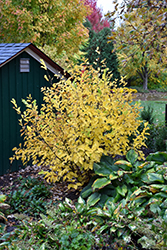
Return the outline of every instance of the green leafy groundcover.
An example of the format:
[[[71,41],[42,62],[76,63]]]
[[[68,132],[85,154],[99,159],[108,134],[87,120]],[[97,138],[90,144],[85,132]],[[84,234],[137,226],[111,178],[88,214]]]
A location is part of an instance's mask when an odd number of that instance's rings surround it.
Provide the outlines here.
[[[6,233],[2,229],[0,241],[0,249],[18,250],[31,249],[58,249],[62,250],[85,249],[107,249],[166,249],[167,245],[167,152],[159,152],[149,155],[144,163],[137,161],[138,156],[136,152],[132,150],[126,154],[126,160],[113,161],[110,157],[102,157],[101,162],[94,164],[94,170],[95,174],[89,184],[83,190],[76,204],[66,198],[64,202],[59,202],[47,208],[46,214],[40,214],[40,219],[33,220],[28,217],[24,217],[21,221],[17,229],[11,233]]]
[[[37,220],[34,221],[27,217],[24,218],[17,229],[11,233],[2,234],[4,235],[0,238],[1,243],[0,245],[0,249],[10,249],[14,250],[35,249],[59,249],[66,250],[81,249],[85,250],[98,249],[123,249],[118,247],[122,245],[120,245],[119,241],[115,242],[111,235],[104,231],[104,227],[101,225],[105,222],[105,218],[94,214],[94,210],[90,210],[86,205],[86,202],[79,196],[78,202],[74,204],[72,201],[66,198],[64,202],[60,202],[48,208],[47,215],[41,214],[41,219],[37,221]],[[129,247],[123,242],[123,244],[126,248],[125,249],[133,249]],[[18,219],[22,217],[21,215],[18,215]]]
[[[27,215],[31,215],[35,217],[40,215],[39,214],[39,213],[43,213],[45,214],[48,203],[46,202],[46,198],[50,198],[51,194],[49,187],[49,186],[46,185],[40,180],[29,177],[28,178],[22,179],[18,188],[9,194],[7,200],[10,205],[10,213],[26,213]]]

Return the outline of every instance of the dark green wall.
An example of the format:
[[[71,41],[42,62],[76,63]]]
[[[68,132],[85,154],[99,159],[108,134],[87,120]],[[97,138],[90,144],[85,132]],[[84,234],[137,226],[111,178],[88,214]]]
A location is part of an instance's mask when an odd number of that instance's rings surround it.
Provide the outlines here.
[[[42,86],[49,86],[49,83],[43,78],[46,73],[44,69],[41,69],[41,64],[25,52],[24,52],[0,68],[0,176],[10,171],[15,171],[22,167],[22,163],[19,161],[14,161],[10,166],[9,157],[13,155],[12,148],[16,146],[17,147],[22,140],[20,137],[20,127],[18,124],[18,119],[19,117],[13,109],[11,101],[12,98],[16,99],[18,106],[23,106],[21,101],[22,97],[24,100],[30,93],[33,99],[36,99],[38,104],[41,105],[43,96],[40,90]],[[30,58],[30,73],[20,73],[20,58]],[[48,73],[52,76],[54,75],[50,72]]]

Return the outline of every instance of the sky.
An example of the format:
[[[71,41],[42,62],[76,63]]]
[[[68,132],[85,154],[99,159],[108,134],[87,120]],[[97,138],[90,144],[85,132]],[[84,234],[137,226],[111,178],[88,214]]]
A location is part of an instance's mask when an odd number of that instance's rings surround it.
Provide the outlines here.
[[[112,11],[113,9],[113,1],[111,0],[97,0],[97,5],[98,7],[102,7],[104,14],[108,12],[108,11]]]
[[[103,14],[105,14],[109,11],[113,11],[114,9],[114,7],[113,0],[97,0],[97,6],[102,8],[103,10]],[[115,25],[116,27],[120,25],[120,23],[121,23],[119,18],[117,18]],[[118,0],[119,5],[122,1],[123,0]]]

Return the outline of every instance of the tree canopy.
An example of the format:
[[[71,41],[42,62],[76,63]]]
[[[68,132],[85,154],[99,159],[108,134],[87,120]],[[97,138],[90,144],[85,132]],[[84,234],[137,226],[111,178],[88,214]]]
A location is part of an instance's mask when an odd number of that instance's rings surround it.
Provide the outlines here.
[[[52,46],[56,49],[56,53],[59,54],[63,51],[68,55],[78,52],[80,46],[84,40],[88,38],[88,31],[83,25],[85,18],[90,12],[90,7],[86,5],[84,0],[81,1],[77,0],[70,1],[64,0],[59,1],[53,0],[0,0],[1,11],[0,15],[1,19],[0,26],[0,42],[32,42],[36,45],[45,48],[45,46]]]
[[[115,11],[108,13],[109,17],[113,16],[113,20],[114,22],[117,16],[124,22],[128,22],[129,27],[131,28],[130,33],[131,34],[129,40],[127,41],[131,46],[131,43],[136,43],[145,49],[153,48],[157,50],[157,41],[160,42],[159,46],[165,44],[167,45],[167,5],[165,0],[143,0],[145,1],[139,0],[124,0],[120,6],[117,1],[115,0]],[[140,20],[140,25],[136,26],[134,24],[134,20]],[[120,30],[120,34],[124,35],[125,32],[122,30]],[[115,15],[116,13],[117,11],[117,15]],[[158,40],[161,39],[161,41]]]
[[[116,48],[121,58],[121,61],[123,68],[126,68],[130,62],[134,65],[137,61],[136,68],[140,76],[143,71],[142,78],[144,74],[145,75],[143,80],[144,88],[147,89],[147,80],[149,75],[150,66],[156,69],[156,74],[160,73],[160,66],[164,65],[163,66],[162,70],[165,70],[167,62],[166,58],[167,48],[167,14],[166,1],[150,0],[140,1],[142,0],[130,1],[124,1],[120,8],[117,0],[115,2],[115,10],[109,14],[110,17],[113,16],[113,21],[115,18],[114,16],[118,11],[120,19],[122,19],[120,27],[115,30],[110,37],[110,40],[115,40]],[[140,64],[140,67],[137,65]]]
[[[119,60],[120,70],[121,74],[122,74],[128,78],[138,75],[138,76],[141,80],[141,83],[143,83],[143,89],[147,89],[148,80],[151,75],[153,77],[151,78],[156,78],[155,80],[162,76],[165,73],[166,69],[166,65],[167,51],[165,47],[161,47],[161,50],[156,49],[154,52],[154,48],[150,47],[150,49],[143,48],[140,44],[131,41],[131,45],[127,42],[130,41],[131,37],[131,29],[127,20],[126,22],[121,25],[117,30],[117,31],[119,35],[122,29],[124,30],[124,37],[120,36],[120,35],[116,37],[116,44],[115,46],[117,50],[117,55]],[[133,25],[136,27],[140,26],[141,24],[140,20],[136,19],[137,20],[133,21]],[[127,40],[126,44],[122,44],[123,39],[124,41]],[[159,40],[159,42],[157,40],[157,47],[161,40]]]

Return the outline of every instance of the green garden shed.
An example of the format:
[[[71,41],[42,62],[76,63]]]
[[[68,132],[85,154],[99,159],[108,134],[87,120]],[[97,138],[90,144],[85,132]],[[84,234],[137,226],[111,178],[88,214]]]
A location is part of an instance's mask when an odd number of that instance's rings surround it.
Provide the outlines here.
[[[14,161],[11,165],[9,159],[13,155],[12,148],[16,146],[17,147],[22,140],[20,136],[20,128],[18,124],[18,119],[19,117],[16,113],[10,100],[13,98],[17,101],[18,106],[23,106],[21,100],[26,98],[31,93],[32,98],[36,100],[40,107],[43,97],[41,91],[41,87],[50,85],[51,84],[44,79],[44,75],[46,74],[45,70],[41,68],[41,64],[40,59],[43,59],[47,67],[49,75],[53,76],[54,78],[54,74],[58,74],[63,77],[69,77],[64,75],[64,70],[57,64],[51,60],[51,59],[35,46],[31,43],[1,43],[0,46],[0,176],[6,173],[9,171],[13,172],[18,170],[23,165],[18,161]]]

